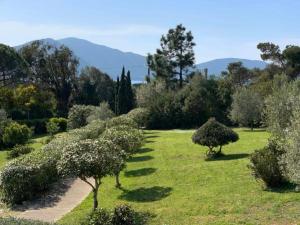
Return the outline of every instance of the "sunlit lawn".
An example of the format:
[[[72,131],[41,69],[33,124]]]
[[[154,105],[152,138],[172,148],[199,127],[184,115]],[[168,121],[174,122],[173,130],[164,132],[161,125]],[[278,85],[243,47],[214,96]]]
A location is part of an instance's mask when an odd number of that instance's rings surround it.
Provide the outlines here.
[[[250,131],[241,129],[237,129],[241,139],[236,143],[224,147],[225,158],[215,161],[204,161],[205,148],[191,143],[192,131],[173,130],[169,131],[147,131],[147,142],[140,152],[131,159],[126,170],[122,174],[121,180],[124,190],[114,188],[114,178],[105,178],[101,187],[99,199],[102,208],[111,208],[120,202],[129,204],[139,211],[152,213],[149,224],[158,225],[166,224],[170,225],[211,224],[278,224],[287,225],[300,223],[300,193],[296,193],[291,189],[272,191],[263,190],[261,184],[254,180],[247,166],[249,162],[248,156],[255,149],[263,147],[267,143],[268,133],[262,130]],[[91,194],[85,201],[62,219],[60,224],[76,224],[87,215],[92,207]]]

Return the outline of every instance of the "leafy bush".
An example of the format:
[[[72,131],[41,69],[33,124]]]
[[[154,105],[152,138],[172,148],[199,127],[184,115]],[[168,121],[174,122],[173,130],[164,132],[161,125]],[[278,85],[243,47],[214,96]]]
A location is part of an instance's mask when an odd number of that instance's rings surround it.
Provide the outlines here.
[[[88,124],[87,118],[91,115],[91,113],[95,108],[95,106],[79,105],[75,105],[69,110],[68,119],[68,128],[71,129],[79,128],[84,126]]]
[[[145,108],[138,108],[131,110],[127,115],[128,117],[137,123],[139,127],[143,127],[146,126],[149,114],[149,111]]]
[[[0,109],[0,146],[3,145],[3,136],[5,128],[12,122],[10,119],[8,119],[7,115],[5,111],[6,110]]]
[[[26,143],[31,136],[31,130],[25,125],[21,125],[15,122],[11,122],[8,126],[5,127],[2,139],[4,144],[11,147],[17,144],[22,144]]]
[[[138,128],[138,126],[136,122],[132,119],[130,118],[126,115],[120,115],[122,116],[115,117],[111,119],[106,122],[106,127],[108,128],[122,126],[122,125],[135,128]]]
[[[46,123],[47,132],[51,135],[49,136],[54,136],[54,134],[58,133],[60,128],[59,128],[58,124],[50,121]]]
[[[210,149],[206,153],[208,157],[213,157],[217,156],[221,154],[222,146],[230,143],[231,142],[235,142],[239,139],[238,134],[231,129],[222,124],[218,122],[213,118],[211,118],[204,124],[193,134],[192,139],[194,143],[206,146]],[[220,146],[219,150],[215,152],[214,148]]]
[[[17,204],[23,201],[31,199],[37,194],[48,189],[51,184],[59,178],[56,167],[56,162],[60,156],[60,152],[54,151],[48,151],[41,149],[42,150],[37,150],[30,153],[14,160],[10,162],[2,169],[0,179],[0,185],[2,192],[2,201],[9,204]]]
[[[283,149],[274,141],[270,141],[268,145],[264,148],[259,150],[257,150],[251,155],[249,168],[251,168],[253,172],[253,174],[255,178],[263,181],[266,186],[272,188],[281,186],[285,181],[285,180],[280,164],[279,160],[280,156],[284,153]]]
[[[55,225],[52,223],[50,223],[39,221],[30,220],[18,218],[8,217],[7,218],[1,217],[0,220],[0,224],[3,225]]]
[[[82,225],[112,225],[111,220],[111,215],[107,210],[100,208],[99,208],[95,210],[88,216],[87,220],[82,223]]]
[[[134,219],[135,221],[135,213],[133,209],[130,206],[126,205],[120,205],[116,207],[115,206],[114,212],[112,218],[112,225],[133,225],[135,224]]]
[[[48,122],[48,118],[43,118],[45,119],[39,119],[23,120],[19,120],[15,121],[21,124],[24,124],[31,128],[36,135],[45,134],[47,133],[46,124]]]
[[[104,121],[113,118],[115,116],[114,112],[110,109],[109,104],[106,102],[102,102],[99,107],[95,107],[93,111],[90,114],[87,119],[88,122],[90,122],[94,120],[102,120]]]
[[[31,147],[27,145],[17,145],[15,146],[14,146],[12,150],[8,153],[8,158],[10,159],[19,157],[19,156],[27,154],[33,151],[34,149]]]
[[[67,124],[68,120],[64,118],[60,117],[59,118],[55,117],[51,118],[50,117],[49,122],[50,122],[54,123],[58,125],[60,133],[61,132],[65,132],[67,129]]]

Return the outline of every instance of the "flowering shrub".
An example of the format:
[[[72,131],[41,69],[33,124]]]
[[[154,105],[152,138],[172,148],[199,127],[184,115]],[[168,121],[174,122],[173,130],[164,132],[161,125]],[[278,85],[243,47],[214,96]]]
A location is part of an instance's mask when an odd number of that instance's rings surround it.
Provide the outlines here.
[[[136,122],[132,119],[130,118],[126,115],[120,115],[122,116],[115,117],[111,119],[106,122],[106,127],[108,128],[112,127],[116,127],[124,125],[129,127],[138,128],[138,126]]]
[[[128,117],[138,124],[139,127],[143,127],[146,126],[147,120],[149,115],[149,111],[145,108],[136,108],[132,110],[127,114]]]

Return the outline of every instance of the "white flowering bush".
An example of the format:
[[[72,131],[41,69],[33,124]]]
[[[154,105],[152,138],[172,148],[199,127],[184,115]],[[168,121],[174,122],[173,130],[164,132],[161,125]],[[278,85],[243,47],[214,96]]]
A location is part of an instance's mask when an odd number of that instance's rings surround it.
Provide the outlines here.
[[[136,122],[139,127],[145,127],[146,125],[149,114],[149,110],[145,108],[136,108],[132,110],[126,115],[129,117],[129,118]]]
[[[125,154],[120,154],[123,158],[123,163],[121,164],[117,164],[115,168],[114,169],[114,174],[116,178],[116,187],[120,187],[121,186],[120,182],[119,177],[120,172],[126,167],[126,160],[142,145],[143,139],[143,135],[142,131],[139,130],[134,128],[122,125],[117,127],[112,127],[104,131],[104,132],[101,136],[102,139],[109,140],[111,141],[120,147],[120,150],[124,151]]]
[[[112,175],[115,167],[120,164],[123,164],[124,157],[121,155],[125,154],[120,148],[119,146],[115,144],[111,141],[102,139],[96,140],[87,139],[69,144],[63,149],[62,154],[57,166],[59,173],[65,176],[69,176],[78,177],[92,187],[94,200],[94,209],[98,207],[98,199],[97,201],[98,190],[101,183],[102,178],[109,175]],[[88,179],[92,179],[95,181],[92,182]]]
[[[138,124],[132,119],[130,118],[126,115],[120,115],[122,116],[115,117],[111,119],[106,122],[106,127],[108,128],[122,126],[122,125],[125,126],[136,128],[138,128]]]

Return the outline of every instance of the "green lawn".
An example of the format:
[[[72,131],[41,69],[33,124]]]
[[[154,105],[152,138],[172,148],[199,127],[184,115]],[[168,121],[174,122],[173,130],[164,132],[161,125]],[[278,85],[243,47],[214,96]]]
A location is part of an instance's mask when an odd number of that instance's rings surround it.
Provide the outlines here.
[[[247,166],[249,162],[248,155],[255,149],[263,147],[266,143],[269,135],[260,129],[253,132],[241,129],[237,129],[241,139],[236,143],[224,147],[225,158],[215,161],[204,161],[204,155],[205,149],[191,142],[192,131],[173,130],[169,131],[147,131],[147,142],[140,152],[131,159],[126,170],[122,174],[121,180],[124,190],[115,189],[113,177],[104,179],[99,198],[101,207],[111,208],[118,203],[127,203],[133,206],[136,210],[153,214],[148,224],[157,225],[227,224],[280,224],[284,225],[300,223],[300,194],[288,189],[273,191],[262,190],[261,184],[254,180]],[[62,224],[78,224],[80,220],[86,216],[92,206],[92,200],[91,195],[81,204],[59,221]]]

